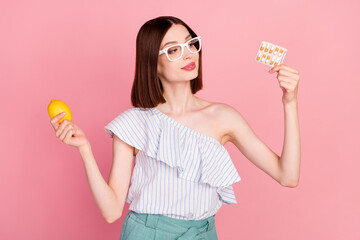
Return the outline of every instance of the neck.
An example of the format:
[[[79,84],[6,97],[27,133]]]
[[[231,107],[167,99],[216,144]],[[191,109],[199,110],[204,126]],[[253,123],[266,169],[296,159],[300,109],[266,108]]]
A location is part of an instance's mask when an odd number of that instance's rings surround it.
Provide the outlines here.
[[[181,115],[193,109],[196,103],[197,97],[192,94],[190,85],[190,81],[180,82],[174,82],[170,83],[165,81],[161,83],[163,83],[164,91],[163,95],[166,101],[165,103],[159,104],[159,108],[166,112],[170,113],[173,115]]]

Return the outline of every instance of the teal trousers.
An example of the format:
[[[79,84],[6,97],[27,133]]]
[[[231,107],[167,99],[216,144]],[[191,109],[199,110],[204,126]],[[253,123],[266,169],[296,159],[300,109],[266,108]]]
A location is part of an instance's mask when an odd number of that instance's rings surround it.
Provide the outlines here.
[[[182,220],[156,214],[149,214],[137,213],[131,210],[127,215],[123,223],[121,233],[120,240],[218,240],[217,236],[214,218],[215,215],[205,219],[199,220]]]

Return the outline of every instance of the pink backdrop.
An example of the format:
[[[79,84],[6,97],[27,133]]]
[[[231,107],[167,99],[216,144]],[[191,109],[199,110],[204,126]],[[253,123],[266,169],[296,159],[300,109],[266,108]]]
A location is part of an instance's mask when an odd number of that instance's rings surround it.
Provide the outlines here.
[[[281,154],[284,134],[284,117],[281,99],[282,93],[275,74],[268,74],[269,67],[254,60],[261,41],[268,41],[289,49],[283,63],[299,70],[301,76],[298,96],[302,151],[301,177],[298,188],[284,188],[246,159],[232,143],[225,144],[243,181],[234,184],[238,205],[224,205],[215,217],[219,239],[274,239],[278,240],[329,239],[360,239],[360,191],[358,175],[360,166],[359,127],[359,53],[360,5],[358,1],[314,1],[310,0],[286,1],[208,1],[204,0],[172,2],[164,0],[153,2],[143,0],[129,1],[53,1],[40,0],[36,1],[0,1],[0,101],[1,107],[0,130],[0,239],[119,239],[122,223],[128,211],[127,203],[122,218],[110,225],[101,216],[89,189],[82,161],[77,150],[62,143],[55,137],[46,109],[51,98],[64,100],[73,111],[73,119],[85,132],[91,143],[96,160],[103,175],[107,181],[112,159],[111,139],[102,128],[122,111],[131,107],[130,94],[134,72],[136,35],[143,22],[161,15],[172,15],[181,18],[203,37],[203,62],[204,88],[197,95],[209,100],[227,103],[241,112],[259,137],[277,154]]]

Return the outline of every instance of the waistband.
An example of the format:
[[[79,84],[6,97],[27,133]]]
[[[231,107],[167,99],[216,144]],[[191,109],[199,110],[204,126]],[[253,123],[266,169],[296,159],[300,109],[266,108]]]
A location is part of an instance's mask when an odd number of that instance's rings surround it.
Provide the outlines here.
[[[192,239],[189,237],[195,236],[200,233],[208,231],[215,227],[214,215],[205,219],[199,220],[185,220],[177,219],[162,215],[158,214],[152,214],[138,213],[131,211],[127,214],[131,217],[135,218],[142,223],[148,227],[165,231],[178,234],[183,234],[180,239],[184,238],[185,239]]]

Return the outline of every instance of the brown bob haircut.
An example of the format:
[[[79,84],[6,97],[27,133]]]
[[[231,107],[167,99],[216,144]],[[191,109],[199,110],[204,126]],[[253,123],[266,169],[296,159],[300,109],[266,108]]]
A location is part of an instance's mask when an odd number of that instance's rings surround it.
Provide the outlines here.
[[[185,23],[181,20],[172,16],[161,16],[150,20],[143,24],[138,33],[136,41],[136,58],[135,75],[131,93],[131,102],[134,107],[151,108],[155,107],[160,103],[165,103],[166,101],[163,96],[163,88],[157,73],[158,55],[159,55],[160,45],[163,38],[172,25],[176,24],[180,24],[186,27],[192,37],[197,37],[196,33]],[[202,89],[202,63],[201,50],[199,53],[199,60],[198,77],[190,81],[191,90],[193,94]]]

